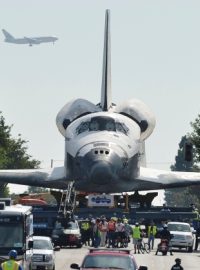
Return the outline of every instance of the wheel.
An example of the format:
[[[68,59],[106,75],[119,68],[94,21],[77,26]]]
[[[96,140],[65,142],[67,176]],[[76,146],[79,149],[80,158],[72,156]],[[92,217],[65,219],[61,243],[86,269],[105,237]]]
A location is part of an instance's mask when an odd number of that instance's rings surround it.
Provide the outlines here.
[[[193,252],[193,247],[191,246],[189,247],[188,247],[187,251],[189,252]]]
[[[82,246],[82,244],[80,243],[79,244],[78,243],[76,247],[78,248],[81,248]]]
[[[150,253],[150,247],[148,243],[144,243],[144,250],[147,252],[145,253]]]
[[[144,254],[144,250],[145,252],[144,247],[142,244],[141,244],[139,248],[139,251],[143,254]]]
[[[143,255],[144,253],[144,249],[142,248],[141,247],[140,251]]]

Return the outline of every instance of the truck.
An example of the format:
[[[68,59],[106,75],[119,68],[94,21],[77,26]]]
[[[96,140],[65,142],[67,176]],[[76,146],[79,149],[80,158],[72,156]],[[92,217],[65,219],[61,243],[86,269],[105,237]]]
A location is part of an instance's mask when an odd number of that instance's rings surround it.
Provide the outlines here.
[[[26,252],[29,247],[30,240],[33,234],[33,223],[32,206],[25,206],[17,204],[18,205],[9,205],[7,200],[4,201],[0,198],[0,263],[1,263],[8,259],[8,255],[9,251],[13,249],[17,251],[18,255],[18,260],[20,260],[24,269],[27,269]]]

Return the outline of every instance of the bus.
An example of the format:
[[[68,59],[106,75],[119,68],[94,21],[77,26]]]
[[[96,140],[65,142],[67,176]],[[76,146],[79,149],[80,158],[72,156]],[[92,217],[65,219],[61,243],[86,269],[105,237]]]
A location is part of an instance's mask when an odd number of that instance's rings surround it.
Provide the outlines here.
[[[0,263],[8,259],[8,255],[9,251],[13,249],[17,251],[18,255],[17,259],[22,261],[22,265],[25,270],[26,256],[26,251],[28,248],[28,244],[30,239],[33,234],[33,223],[32,206],[25,206],[17,204],[18,205],[8,205],[0,199]]]

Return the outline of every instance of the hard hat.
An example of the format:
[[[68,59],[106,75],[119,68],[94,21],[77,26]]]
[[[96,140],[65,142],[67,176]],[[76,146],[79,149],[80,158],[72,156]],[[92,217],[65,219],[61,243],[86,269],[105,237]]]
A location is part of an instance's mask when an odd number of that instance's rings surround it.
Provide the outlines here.
[[[14,258],[14,260],[17,256],[17,251],[15,250],[10,250],[8,254],[8,255],[10,258]]]
[[[137,226],[140,224],[137,222],[134,224]]]

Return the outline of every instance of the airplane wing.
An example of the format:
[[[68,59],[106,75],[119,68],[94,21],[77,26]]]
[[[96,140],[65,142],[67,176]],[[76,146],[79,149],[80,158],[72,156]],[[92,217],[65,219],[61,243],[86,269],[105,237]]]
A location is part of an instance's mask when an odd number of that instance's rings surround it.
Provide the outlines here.
[[[37,39],[25,37],[23,38],[30,44],[40,44],[40,41]]]
[[[0,182],[25,185],[41,187],[59,189],[67,189],[67,183],[65,173],[65,168],[63,167],[53,167],[55,168],[47,169],[33,169],[11,170],[0,170]]]
[[[200,173],[196,172],[187,172],[169,171],[159,170],[141,167],[140,170],[140,177],[138,178],[139,182],[139,189],[137,190],[147,190],[160,189],[173,188],[184,187],[194,185],[200,185]]]
[[[55,167],[50,169],[39,169],[5,170],[0,170],[0,183],[6,183],[26,185],[33,186],[49,188],[58,189],[62,189],[64,190],[68,188],[68,182],[66,178],[65,169],[64,167]],[[140,175],[136,180],[135,178],[136,184],[134,190],[142,191],[143,190],[153,190],[160,189],[173,188],[184,187],[194,185],[200,185],[200,173],[194,172],[180,172],[159,170],[141,167],[140,170]]]

